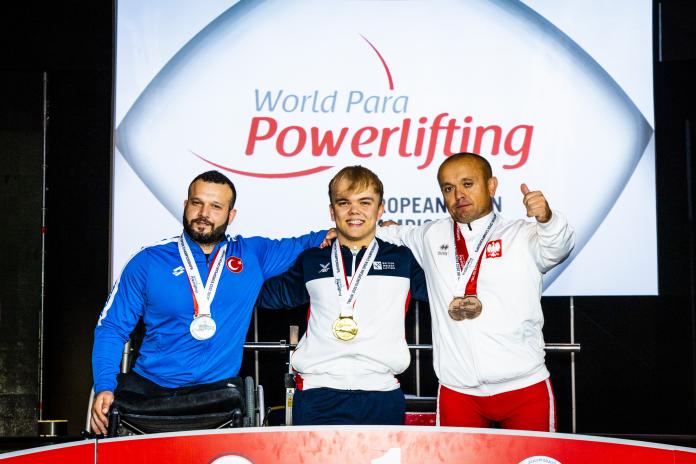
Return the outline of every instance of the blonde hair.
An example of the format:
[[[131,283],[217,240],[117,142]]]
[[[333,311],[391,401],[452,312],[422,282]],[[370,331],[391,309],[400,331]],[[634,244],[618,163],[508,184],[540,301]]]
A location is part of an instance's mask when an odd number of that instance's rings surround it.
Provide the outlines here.
[[[383,184],[377,175],[370,170],[362,166],[357,165],[345,167],[336,174],[329,183],[328,191],[331,204],[334,201],[336,192],[333,190],[334,186],[345,179],[349,184],[348,190],[352,192],[357,191],[363,191],[372,186],[379,197],[380,204],[383,198]]]

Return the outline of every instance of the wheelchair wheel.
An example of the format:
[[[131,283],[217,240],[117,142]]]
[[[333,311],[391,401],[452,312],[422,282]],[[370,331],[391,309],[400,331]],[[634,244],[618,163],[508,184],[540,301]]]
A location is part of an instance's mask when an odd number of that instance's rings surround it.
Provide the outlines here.
[[[246,410],[244,418],[244,427],[252,427],[256,426],[256,403],[255,386],[253,378],[247,375],[244,380],[244,386],[246,406]]]

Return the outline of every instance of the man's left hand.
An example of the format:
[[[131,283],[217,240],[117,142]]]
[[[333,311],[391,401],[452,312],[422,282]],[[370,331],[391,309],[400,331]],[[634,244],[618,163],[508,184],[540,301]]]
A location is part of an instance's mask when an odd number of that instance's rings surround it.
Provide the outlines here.
[[[526,208],[528,218],[529,217],[535,217],[538,222],[543,223],[548,222],[551,218],[552,213],[548,204],[542,192],[540,191],[530,191],[527,185],[524,182],[521,186],[521,191],[524,196],[523,201]]]

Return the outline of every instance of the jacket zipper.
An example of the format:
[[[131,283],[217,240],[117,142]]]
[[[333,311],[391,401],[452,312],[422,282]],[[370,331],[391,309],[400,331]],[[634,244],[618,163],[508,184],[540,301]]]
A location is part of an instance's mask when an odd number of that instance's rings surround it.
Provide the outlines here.
[[[356,259],[359,252],[359,250],[355,250],[351,249],[352,257],[351,276],[351,282],[354,275],[355,275],[355,271]]]

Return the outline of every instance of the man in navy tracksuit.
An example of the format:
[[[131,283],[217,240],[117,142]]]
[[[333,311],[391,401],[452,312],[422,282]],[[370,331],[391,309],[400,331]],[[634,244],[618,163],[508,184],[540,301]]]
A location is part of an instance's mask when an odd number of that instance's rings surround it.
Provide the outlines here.
[[[427,302],[424,274],[407,248],[389,244],[375,238],[377,222],[383,213],[383,186],[378,177],[366,168],[353,166],[342,169],[329,183],[330,213],[336,224],[337,238],[330,248],[305,250],[288,271],[264,284],[257,303],[260,308],[277,309],[311,303],[307,329],[292,357],[292,366],[298,374],[298,387],[293,402],[293,424],[298,425],[367,424],[404,424],[405,399],[395,375],[404,371],[410,363],[410,354],[405,338],[404,319],[410,296]]]
[[[285,271],[303,250],[321,245],[327,232],[311,233],[301,237],[276,240],[259,237],[230,237],[224,233],[235,216],[236,191],[231,181],[216,170],[198,175],[191,183],[184,206],[184,231],[181,236],[168,239],[144,248],[131,258],[113,288],[97,324],[92,359],[95,393],[91,421],[92,431],[106,433],[108,409],[120,391],[135,392],[145,396],[186,392],[200,385],[226,384],[228,379],[238,374],[243,354],[243,347],[255,301],[264,280]],[[117,378],[123,346],[141,316],[146,332],[133,372]]]

